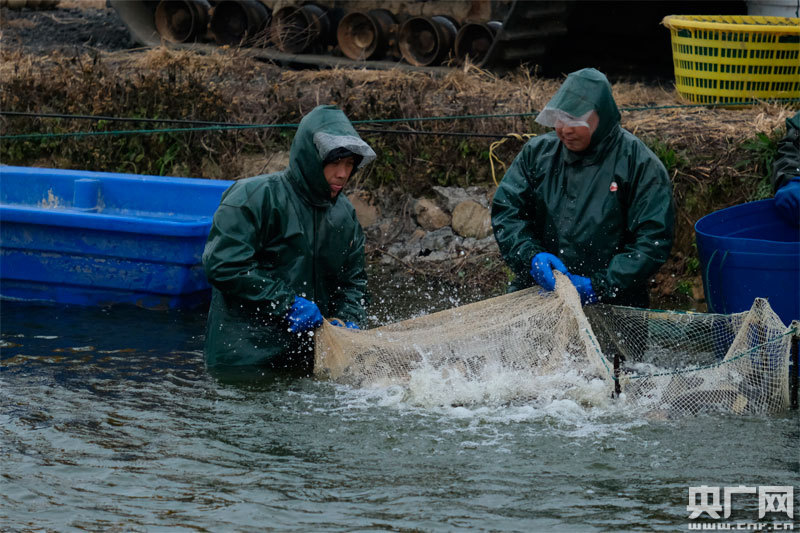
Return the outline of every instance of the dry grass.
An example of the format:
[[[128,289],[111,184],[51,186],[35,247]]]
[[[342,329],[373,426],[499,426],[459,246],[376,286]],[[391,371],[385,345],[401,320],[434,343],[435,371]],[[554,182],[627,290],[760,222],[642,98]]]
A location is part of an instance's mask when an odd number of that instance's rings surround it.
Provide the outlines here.
[[[59,0],[57,7],[64,9],[106,9],[106,0]]]
[[[189,50],[157,48],[135,54],[120,52],[68,58],[56,54],[41,56],[28,55],[13,51],[1,53],[0,74],[3,78],[32,76],[57,72],[63,82],[87,65],[94,69],[103,68],[118,78],[128,79],[145,71],[169,71],[230,92],[230,97],[246,106],[268,95],[296,107],[283,113],[301,116],[316,105],[334,103],[349,110],[359,118],[386,118],[517,113],[529,113],[542,108],[560,85],[560,80],[537,78],[521,71],[501,77],[474,67],[456,69],[444,76],[401,70],[332,69],[320,71],[284,71],[234,50],[220,49],[214,53],[201,55]],[[693,145],[717,141],[734,142],[758,132],[771,133],[794,111],[788,106],[769,104],[737,109],[694,107],[670,107],[684,104],[672,88],[649,86],[631,83],[618,83],[613,86],[614,96],[623,113],[622,125],[638,136],[657,136],[670,145]],[[449,123],[441,127],[481,133],[527,132],[529,120],[505,119]],[[636,107],[665,108],[629,111],[623,109]],[[77,0],[61,0],[65,2],[84,3]]]
[[[398,70],[378,71],[334,69],[325,71],[283,72],[279,85],[308,92],[303,102],[310,106],[333,102],[330,88],[346,84],[348,94],[344,101],[362,101],[378,94],[384,99],[404,93],[425,95],[425,106],[407,109],[405,116],[414,117],[467,114],[527,113],[542,109],[560,85],[560,80],[537,78],[521,73],[499,77],[473,67],[467,70],[455,70],[441,79],[422,73]],[[783,125],[786,118],[796,112],[788,105],[764,103],[757,106],[738,108],[679,107],[691,104],[682,100],[674,89],[622,82],[614,84],[613,90],[618,106],[623,110],[622,125],[636,135],[658,137],[670,145],[694,146],[716,141],[736,142],[760,132],[769,134]],[[479,133],[504,131],[482,122]],[[625,110],[643,107],[652,108],[645,110]]]
[[[759,132],[769,134],[783,125],[785,119],[796,112],[787,105],[765,103],[755,106],[735,109],[699,107],[627,112],[623,113],[622,125],[638,136],[649,136],[661,138],[670,145],[705,147],[716,141],[737,142],[750,137]],[[682,105],[676,94],[671,100],[657,105]],[[624,92],[625,88],[616,87],[615,91]],[[632,102],[631,107],[640,105]]]
[[[204,56],[188,50],[156,49],[143,52],[94,53],[77,56],[24,54],[0,49],[0,105],[3,109],[117,116],[148,116],[261,124],[294,123],[317,104],[338,104],[352,120],[394,119],[495,114],[526,114],[543,108],[562,81],[535,77],[523,70],[500,76],[472,67],[458,68],[445,75],[399,70],[382,71],[345,69],[286,71],[236,50],[223,48]],[[658,155],[675,159],[669,170],[674,184],[678,221],[674,257],[659,282],[670,293],[671,272],[685,273],[687,259],[693,256],[693,225],[700,216],[720,208],[754,199],[767,170],[744,145],[760,132],[774,139],[794,110],[789,106],[765,104],[738,109],[686,107],[672,88],[617,82],[612,89],[622,113],[622,125],[652,146]],[[270,155],[288,150],[292,132],[273,130],[246,131],[70,139],[53,144],[7,143],[3,148],[4,162],[105,170],[233,179],[265,165]],[[486,153],[492,138],[435,135],[364,134],[381,157],[358,177],[363,188],[402,191],[416,196],[427,193],[432,185],[471,185],[492,183]],[[446,133],[467,132],[497,135],[545,131],[528,116],[518,117],[402,122],[370,125],[375,128]],[[10,133],[50,131],[53,122],[25,119],[1,120],[0,131]],[[496,150],[500,158],[509,163],[522,146],[514,139]],[[61,121],[59,131],[76,131],[99,127],[89,122]],[[112,122],[107,129],[124,127]]]
[[[13,20],[6,20],[2,21],[2,26],[5,28],[21,28],[30,29],[36,26],[34,22],[30,20],[24,19],[15,19]],[[0,35],[2,35],[1,31]]]

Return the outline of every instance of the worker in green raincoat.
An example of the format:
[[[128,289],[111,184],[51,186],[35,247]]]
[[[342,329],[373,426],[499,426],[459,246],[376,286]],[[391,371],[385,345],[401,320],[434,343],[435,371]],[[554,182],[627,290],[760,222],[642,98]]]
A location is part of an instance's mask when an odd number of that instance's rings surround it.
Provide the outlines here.
[[[662,163],[640,140],[620,126],[620,116],[607,78],[596,69],[584,69],[570,74],[537,118],[537,122],[555,128],[554,132],[532,138],[523,148],[507,171],[493,199],[492,212],[493,230],[503,257],[516,276],[511,291],[536,284],[550,291],[555,287],[553,268],[567,274],[579,292],[583,304],[598,302],[644,307],[649,305],[647,283],[668,257],[673,242],[674,214],[671,182]]]
[[[332,106],[318,106],[301,120],[291,147],[289,167],[281,172],[239,180],[224,193],[215,215],[203,255],[204,268],[212,289],[212,299],[208,316],[205,349],[206,364],[211,369],[253,366],[310,370],[313,364],[313,330],[322,324],[323,317],[341,319],[334,324],[355,328],[363,321],[366,283],[363,233],[352,205],[341,191],[351,174],[375,158],[375,153],[358,135],[342,111]]]

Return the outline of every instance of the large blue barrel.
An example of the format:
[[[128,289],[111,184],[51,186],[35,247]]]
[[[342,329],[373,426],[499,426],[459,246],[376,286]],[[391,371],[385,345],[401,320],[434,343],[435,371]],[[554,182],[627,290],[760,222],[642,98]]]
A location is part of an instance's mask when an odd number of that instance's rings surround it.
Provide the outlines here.
[[[775,208],[773,198],[734,206],[714,212],[698,220],[695,226],[697,246],[701,265],[706,299],[711,312],[727,314],[749,310],[757,297],[767,298],[771,307],[787,325],[794,319],[800,319],[800,229],[791,226],[780,218]]]

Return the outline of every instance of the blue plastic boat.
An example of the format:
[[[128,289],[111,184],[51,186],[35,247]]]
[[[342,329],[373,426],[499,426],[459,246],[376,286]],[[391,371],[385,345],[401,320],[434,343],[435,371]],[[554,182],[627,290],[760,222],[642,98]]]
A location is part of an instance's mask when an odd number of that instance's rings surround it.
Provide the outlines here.
[[[86,305],[134,304],[149,308],[193,307],[208,301],[210,290],[202,268],[201,257],[213,215],[223,193],[232,182],[227,181],[4,166],[0,166],[0,296],[7,298],[50,301]]]
[[[700,219],[695,226],[697,245],[702,271],[705,293],[710,311],[727,314],[749,310],[757,297],[766,298],[772,308],[787,326],[792,320],[800,319],[800,229],[791,226],[778,216],[773,198],[734,206],[714,212]]]

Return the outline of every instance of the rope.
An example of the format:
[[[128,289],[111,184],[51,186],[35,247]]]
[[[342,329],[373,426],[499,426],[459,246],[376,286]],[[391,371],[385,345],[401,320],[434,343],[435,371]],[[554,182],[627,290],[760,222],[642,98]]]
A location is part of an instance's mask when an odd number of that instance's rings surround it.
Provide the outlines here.
[[[74,115],[11,111],[0,111],[0,115],[46,118],[57,118],[91,120],[125,121],[140,122],[171,123],[190,123],[235,126],[260,126],[257,124],[248,124],[192,120],[125,117],[115,117],[92,115]],[[525,113],[487,114],[438,116],[430,117],[410,117],[383,119],[372,119],[352,120],[352,124],[372,124],[406,122],[451,120],[465,120],[491,118],[515,118],[537,116],[537,111]],[[300,124],[285,124],[284,126],[296,127]]]
[[[76,137],[122,135],[146,134],[151,133],[171,133],[197,131],[226,131],[243,129],[274,128],[291,128],[296,129],[298,125],[294,124],[255,124],[249,125],[206,127],[172,128],[140,130],[115,130],[100,132],[44,133],[34,134],[20,134],[0,136],[0,140],[30,140],[60,137]],[[420,130],[399,130],[358,128],[356,131],[360,133],[386,134],[451,136],[466,137],[506,138],[517,134],[504,135],[500,134],[487,134],[471,132],[440,132]]]
[[[42,113],[7,111],[0,110],[0,115],[43,118],[156,123],[181,124],[204,124],[208,127],[195,127],[104,131],[61,133],[48,133],[1,135],[0,140],[34,140],[41,139],[117,135],[123,135],[209,131],[226,131],[244,129],[297,129],[299,123],[261,124],[248,124],[174,119],[161,119],[83,115],[50,114]],[[352,124],[384,124],[406,122],[483,119],[488,118],[535,117],[539,112],[521,113],[466,115],[423,117],[411,117],[388,119],[368,119],[351,121]],[[412,130],[358,129],[359,132],[384,134],[406,134],[473,137],[503,138],[498,134],[484,134],[472,132],[439,132]]]
[[[584,328],[584,332],[591,343],[604,366],[607,372],[611,379],[615,381],[619,381],[618,377],[614,373],[611,368],[609,368],[607,359],[598,345],[595,343],[594,336],[589,329]]]
[[[719,362],[706,365],[697,366],[691,368],[652,374],[626,375],[628,379],[639,379],[644,378],[675,375],[695,372],[701,370],[719,367],[726,364],[731,363],[744,357],[768,345],[780,341],[783,337],[796,334],[796,328],[789,328],[786,332],[775,338],[765,342],[730,358]]]
[[[141,134],[152,133],[170,133],[196,131],[252,129],[261,128],[296,128],[298,125],[275,124],[273,125],[243,125],[239,126],[208,128],[204,127],[190,128],[174,128],[143,130],[117,130],[102,132],[85,132],[5,135],[0,136],[0,140],[30,140],[60,137],[76,137]],[[416,135],[425,135],[469,137],[504,138],[508,135],[496,134],[487,134],[468,132],[440,132],[420,130],[398,130],[376,129],[356,129],[360,133]]]
[[[407,134],[429,135],[444,136],[471,137],[500,138],[510,138],[508,137],[517,134],[486,134],[467,132],[439,132],[420,130],[397,130],[375,129],[356,129],[357,132],[362,133],[372,133]]]
[[[86,132],[1,135],[0,140],[28,140],[61,137],[83,137],[99,135],[120,135],[206,131],[225,131],[243,129],[263,129],[286,128],[296,129],[300,125],[295,123],[273,124],[246,124],[193,120],[117,117],[90,115],[75,115],[10,111],[0,110],[0,115],[7,116],[72,119],[83,120],[134,122],[177,124],[202,124],[208,127],[129,130],[117,130],[102,132]],[[402,122],[473,120],[479,119],[518,118],[534,117],[538,115],[538,111],[523,113],[486,114],[421,117],[408,117],[388,119],[367,119],[350,121],[354,124],[386,124]],[[652,111],[670,109],[707,108],[755,105],[766,101],[751,100],[735,102],[703,104],[684,104],[620,108],[621,112],[644,111]],[[498,138],[504,136],[491,134],[482,134],[471,132],[437,132],[413,131],[414,134],[471,136],[472,137],[491,137]],[[410,133],[404,130],[373,130],[374,133]],[[800,98],[775,100],[775,102],[789,103],[800,102]]]
[[[242,124],[212,121],[177,119],[167,119],[136,117],[117,117],[93,115],[73,115],[53,113],[43,113],[0,110],[0,115],[48,118],[142,122],[197,124],[202,124],[232,126],[236,125],[249,126],[260,126],[255,124]],[[523,113],[479,114],[435,116],[431,117],[408,117],[389,119],[367,119],[350,121],[354,124],[370,124],[406,122],[454,120],[468,120],[492,118],[515,118],[534,117],[538,115],[538,111]],[[800,102],[800,97],[774,100],[753,100],[722,103],[690,104],[678,104],[655,106],[623,107],[618,109],[622,112],[647,111],[655,110],[739,106],[746,106],[764,103],[795,103]],[[297,124],[289,124],[285,126],[297,127]]]
[[[130,130],[95,131],[89,132],[54,133],[42,134],[26,134],[6,135],[0,136],[0,140],[29,140],[38,139],[79,137],[142,134],[187,132],[206,131],[225,131],[247,129],[260,129],[297,127],[297,125],[289,124],[256,124],[252,125],[225,126],[203,127],[174,128],[154,129]]]
[[[637,379],[675,375],[695,372],[701,370],[718,367],[738,360],[772,343],[780,341],[783,337],[800,334],[800,330],[796,327],[790,327],[781,335],[725,360],[710,364],[672,371],[650,374],[624,374],[625,379]],[[584,329],[584,332],[591,341],[607,372],[613,381],[619,381],[619,379],[608,365],[607,359],[599,347],[594,342],[593,337],[588,329]]]
[[[504,143],[509,139],[513,138],[523,142],[525,142],[537,134],[527,134],[507,133],[502,140],[491,143],[489,147],[489,158],[491,169],[492,178],[495,185],[499,186],[496,176],[494,162],[497,161],[503,168],[504,173],[507,169],[506,164],[498,157],[494,154],[494,150]]]
[[[0,111],[0,115],[24,117],[28,117],[58,119],[85,120],[107,121],[128,122],[163,123],[190,124],[221,125],[235,125],[231,123],[199,120],[173,119],[167,119],[136,117],[117,117],[97,115],[72,115],[53,113],[42,113],[9,111]]]

